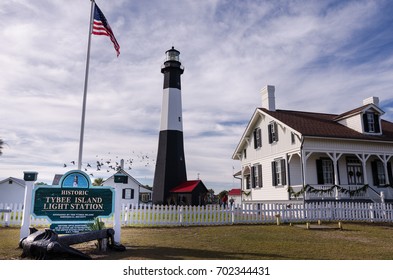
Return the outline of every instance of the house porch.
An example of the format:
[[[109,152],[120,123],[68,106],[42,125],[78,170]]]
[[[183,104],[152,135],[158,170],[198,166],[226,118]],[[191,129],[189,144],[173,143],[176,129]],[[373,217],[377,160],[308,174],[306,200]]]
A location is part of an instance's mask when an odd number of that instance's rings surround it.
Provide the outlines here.
[[[393,201],[393,191],[392,166],[391,164],[393,153],[389,154],[385,153],[343,152],[315,150],[304,150],[298,153],[294,153],[288,156],[288,191],[290,200],[305,200],[309,201],[318,200],[370,200],[375,202],[388,201]]]

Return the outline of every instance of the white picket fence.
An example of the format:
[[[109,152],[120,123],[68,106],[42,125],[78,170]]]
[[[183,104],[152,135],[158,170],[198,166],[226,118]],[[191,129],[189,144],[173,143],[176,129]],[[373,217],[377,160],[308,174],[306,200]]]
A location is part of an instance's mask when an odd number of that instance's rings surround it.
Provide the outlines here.
[[[280,222],[281,223],[295,223],[320,221],[342,221],[365,222],[393,222],[393,204],[383,203],[341,202],[315,202],[304,204],[282,204],[278,203],[270,204],[244,204],[225,208],[218,205],[194,206],[133,205],[122,205],[121,221],[122,226],[141,226],[145,227],[162,226],[221,225],[244,224],[268,224]],[[0,226],[20,226],[22,219],[23,205],[19,204],[0,204]],[[49,222],[45,219],[38,219],[31,217],[30,222],[31,226],[40,227],[49,226]],[[113,218],[102,219],[108,227],[113,225]]]

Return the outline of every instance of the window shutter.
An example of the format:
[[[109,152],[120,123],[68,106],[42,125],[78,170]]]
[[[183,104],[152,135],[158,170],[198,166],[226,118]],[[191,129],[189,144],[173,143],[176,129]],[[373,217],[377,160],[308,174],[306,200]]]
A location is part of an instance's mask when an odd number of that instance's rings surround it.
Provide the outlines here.
[[[255,179],[255,166],[252,166],[251,171],[251,187],[254,188],[255,188],[255,182],[256,184]]]
[[[254,131],[254,148],[257,149],[257,148],[262,146],[261,131],[261,129],[260,128],[256,128]]]
[[[134,189],[131,189],[131,199],[134,199]]]
[[[372,170],[373,182],[374,186],[379,186],[380,182],[379,181],[378,176],[377,161],[372,161],[371,164]]]
[[[273,141],[277,141],[276,142],[279,140],[278,137],[278,127],[276,122],[274,122],[273,126],[274,124],[274,131],[275,133]]]
[[[322,165],[322,161],[323,160],[320,159],[316,160],[317,177],[317,183],[320,184],[324,184],[323,171]]]
[[[263,187],[262,180],[262,165],[258,165],[258,177],[259,187]]]
[[[376,133],[380,133],[379,117],[377,114],[374,114],[374,123],[375,131]]]
[[[253,138],[254,141],[254,149],[258,148],[257,147],[257,130],[254,130],[253,135],[254,140]]]
[[[281,175],[282,185],[286,185],[286,168],[285,159],[281,159],[280,161],[281,167]]]
[[[271,161],[272,177],[272,184],[273,186],[277,186],[276,170],[276,163],[274,160],[272,163]]]
[[[273,141],[272,128],[272,124],[269,124],[268,127],[268,131],[269,143],[270,145]]]
[[[363,122],[364,128],[364,132],[369,132],[369,128],[368,124],[367,115],[365,112],[363,115]]]
[[[122,189],[122,199],[125,199],[125,189]]]

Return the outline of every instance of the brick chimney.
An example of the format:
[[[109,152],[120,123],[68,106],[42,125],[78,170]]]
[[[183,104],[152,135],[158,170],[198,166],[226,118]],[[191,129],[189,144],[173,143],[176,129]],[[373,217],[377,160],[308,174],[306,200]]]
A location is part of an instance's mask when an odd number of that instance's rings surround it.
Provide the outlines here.
[[[264,108],[270,111],[274,111],[276,110],[275,105],[275,87],[272,85],[267,85],[261,90],[262,100],[262,108]]]

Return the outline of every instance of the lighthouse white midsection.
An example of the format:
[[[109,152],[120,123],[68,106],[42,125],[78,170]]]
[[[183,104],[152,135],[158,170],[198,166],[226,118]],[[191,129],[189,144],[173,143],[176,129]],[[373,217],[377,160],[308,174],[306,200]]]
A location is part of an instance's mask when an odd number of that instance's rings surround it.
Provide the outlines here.
[[[181,94],[181,90],[174,88],[165,88],[163,91],[162,112],[161,113],[161,124],[160,129],[161,131],[168,130],[174,130],[183,131],[182,120],[182,109]]]

